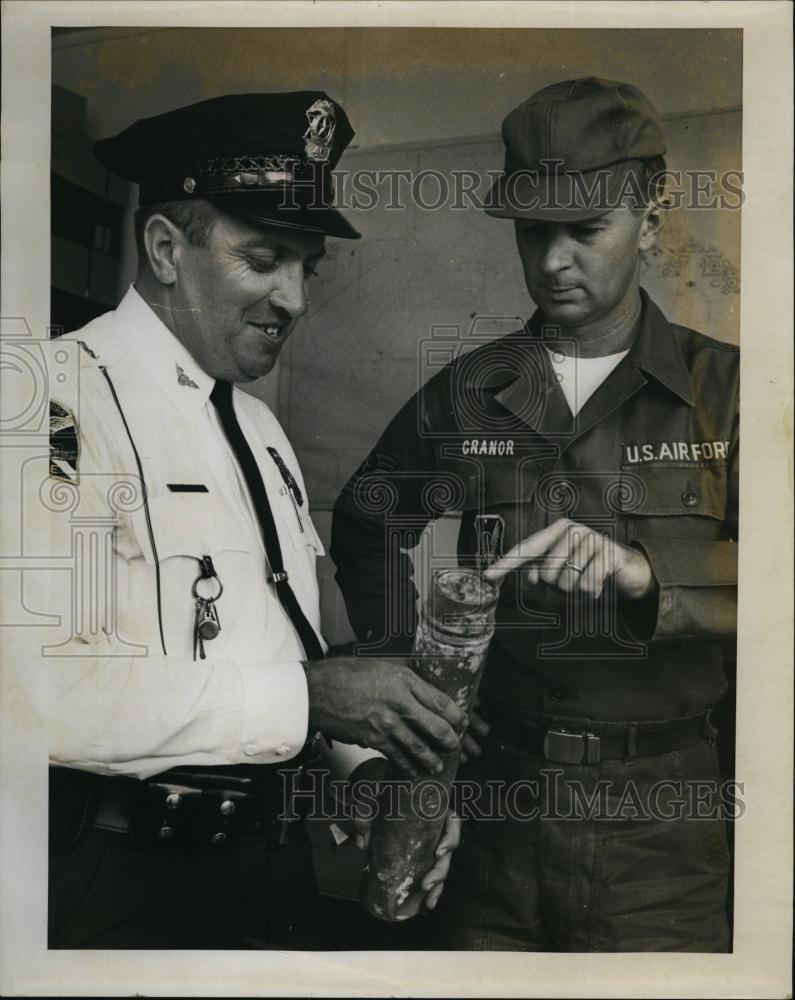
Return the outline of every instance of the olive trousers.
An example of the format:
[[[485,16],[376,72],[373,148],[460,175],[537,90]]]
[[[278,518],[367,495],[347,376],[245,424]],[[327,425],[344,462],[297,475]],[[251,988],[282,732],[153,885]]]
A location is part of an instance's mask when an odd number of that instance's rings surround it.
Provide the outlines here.
[[[435,947],[447,949],[595,952],[642,951],[726,952],[731,941],[726,903],[729,862],[722,786],[715,747],[708,742],[647,758],[577,765],[553,763],[488,736],[482,757],[463,766],[457,786],[459,809],[465,815],[461,845],[454,854],[444,893],[432,919]]]

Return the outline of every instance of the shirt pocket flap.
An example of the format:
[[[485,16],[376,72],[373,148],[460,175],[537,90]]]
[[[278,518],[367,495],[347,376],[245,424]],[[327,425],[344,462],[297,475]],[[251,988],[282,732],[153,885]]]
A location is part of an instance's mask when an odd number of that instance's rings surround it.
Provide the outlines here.
[[[475,512],[505,505],[515,505],[531,497],[534,493],[543,470],[537,461],[506,456],[498,459],[476,457],[449,463],[428,480],[423,498],[424,505],[429,512],[436,513],[444,509]]]
[[[230,507],[221,499],[205,494],[173,494],[154,498],[149,501],[149,511],[155,546],[160,560],[179,555],[197,558],[230,550],[245,552],[251,551],[252,542],[248,532],[235,517]],[[153,565],[152,550],[145,510],[136,511],[134,528],[147,562]]]
[[[709,466],[655,466],[623,471],[612,498],[615,510],[621,513],[634,516],[704,516],[725,521],[727,505],[727,482],[725,465],[717,463]]]

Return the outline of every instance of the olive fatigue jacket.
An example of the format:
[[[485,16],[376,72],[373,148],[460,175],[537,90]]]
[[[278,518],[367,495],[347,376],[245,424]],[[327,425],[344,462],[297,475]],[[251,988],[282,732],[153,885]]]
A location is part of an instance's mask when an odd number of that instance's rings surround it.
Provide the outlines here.
[[[331,552],[354,630],[372,653],[409,652],[416,619],[411,559],[402,549],[414,546],[428,521],[455,510],[462,513],[457,555],[461,564],[472,564],[476,550],[474,519],[477,514],[499,514],[505,521],[504,551],[562,516],[608,533],[619,542],[643,549],[658,583],[653,596],[637,603],[617,599],[612,585],[599,600],[568,596],[543,584],[530,586],[525,573],[511,572],[502,584],[497,630],[489,654],[482,689],[505,713],[618,721],[664,720],[695,714],[716,703],[726,689],[721,649],[736,634],[739,378],[739,349],[669,322],[644,291],[640,328],[630,351],[574,418],[554,377],[548,354],[560,333],[536,311],[526,328],[460,356],[435,376],[399,411],[335,505]]]

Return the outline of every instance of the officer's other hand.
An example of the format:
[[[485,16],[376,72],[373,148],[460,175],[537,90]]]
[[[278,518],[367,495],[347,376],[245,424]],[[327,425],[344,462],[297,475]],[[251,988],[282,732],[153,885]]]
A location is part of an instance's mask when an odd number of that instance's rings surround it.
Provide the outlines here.
[[[417,890],[411,894],[406,904],[410,908],[410,901],[418,892],[423,895],[422,905],[429,910],[434,910],[443,891],[444,883],[449,871],[452,853],[459,845],[462,820],[450,810],[447,815],[442,833],[436,848],[434,863],[422,877]],[[356,846],[363,850],[368,846],[373,823],[373,819],[354,815],[352,821]]]
[[[601,597],[607,579],[614,578],[618,595],[627,599],[638,600],[650,595],[656,585],[649,562],[643,552],[612,541],[608,536],[565,518],[561,518],[539,531],[527,537],[484,571],[484,576],[495,583],[512,570],[524,566],[529,583],[534,585],[540,582],[553,586],[566,593],[574,592],[595,598]]]
[[[453,851],[459,846],[461,833],[461,819],[451,811],[447,815],[444,829],[435,853],[436,857],[435,863],[421,879],[420,888],[426,894],[422,904],[429,910],[433,910],[437,904],[444,888],[444,883],[449,871]]]
[[[355,795],[352,799],[350,815],[355,845],[361,850],[366,850],[369,844],[372,828],[376,818],[377,812],[370,807],[370,799],[363,808],[360,800]],[[385,776],[387,762],[382,758],[374,758],[364,762],[358,766],[350,776],[349,782],[352,787],[361,782],[366,782],[371,789],[380,789],[380,782]]]
[[[441,755],[457,748],[469,723],[465,712],[447,696],[417,676],[410,668],[400,661],[350,657],[336,657],[305,664],[308,689],[310,732],[320,731],[324,736],[346,743],[377,749],[393,761],[401,771],[412,777],[420,772],[437,773],[444,767]]]

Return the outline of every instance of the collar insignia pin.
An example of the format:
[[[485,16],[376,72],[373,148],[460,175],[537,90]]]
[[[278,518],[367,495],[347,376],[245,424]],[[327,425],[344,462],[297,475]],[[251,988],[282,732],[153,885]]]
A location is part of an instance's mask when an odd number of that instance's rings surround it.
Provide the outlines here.
[[[176,364],[177,379],[179,385],[198,389],[199,387],[185,372],[183,368],[178,364]]]

